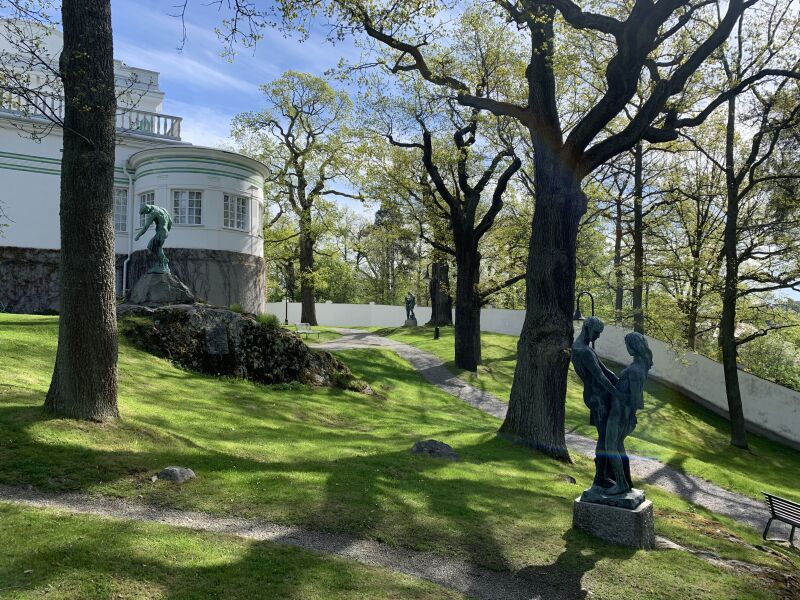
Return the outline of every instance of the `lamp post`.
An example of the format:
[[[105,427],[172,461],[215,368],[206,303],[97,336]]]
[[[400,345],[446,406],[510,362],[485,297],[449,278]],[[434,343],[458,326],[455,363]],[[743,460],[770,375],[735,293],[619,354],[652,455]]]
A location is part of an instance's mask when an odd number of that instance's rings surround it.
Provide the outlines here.
[[[284,325],[288,325],[288,301],[289,299],[288,280],[285,272],[281,271],[281,277],[284,289],[285,303],[285,314]]]
[[[581,313],[580,307],[580,303],[581,297],[585,295],[589,296],[591,303],[591,317],[595,316],[595,304],[593,295],[589,291],[585,290],[579,293],[576,297],[576,309],[573,318],[574,321],[583,321],[584,319]],[[595,343],[596,342],[592,341],[592,347],[595,348]]]

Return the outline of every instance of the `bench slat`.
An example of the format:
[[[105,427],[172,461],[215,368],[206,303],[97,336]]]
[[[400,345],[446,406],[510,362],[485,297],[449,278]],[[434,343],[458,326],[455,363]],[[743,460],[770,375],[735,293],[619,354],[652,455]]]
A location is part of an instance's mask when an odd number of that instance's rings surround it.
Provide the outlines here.
[[[777,519],[786,521],[796,525],[800,525],[800,504],[794,502],[780,497],[769,494],[764,492],[771,512],[773,517]]]

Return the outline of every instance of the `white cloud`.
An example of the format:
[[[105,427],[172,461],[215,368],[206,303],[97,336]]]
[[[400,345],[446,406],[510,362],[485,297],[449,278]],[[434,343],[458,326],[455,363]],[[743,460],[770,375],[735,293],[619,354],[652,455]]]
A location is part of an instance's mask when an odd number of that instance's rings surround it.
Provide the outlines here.
[[[246,80],[235,77],[211,66],[194,59],[183,53],[144,48],[124,41],[117,41],[116,46],[116,56],[131,66],[138,67],[160,72],[163,79],[181,82],[191,87],[197,87],[216,90],[222,87],[235,91],[251,94],[258,94],[258,86]]]
[[[230,149],[234,143],[230,135],[230,126],[233,115],[207,107],[173,100],[166,98],[164,102],[164,108],[166,113],[182,117],[181,130],[182,141],[201,146]]]

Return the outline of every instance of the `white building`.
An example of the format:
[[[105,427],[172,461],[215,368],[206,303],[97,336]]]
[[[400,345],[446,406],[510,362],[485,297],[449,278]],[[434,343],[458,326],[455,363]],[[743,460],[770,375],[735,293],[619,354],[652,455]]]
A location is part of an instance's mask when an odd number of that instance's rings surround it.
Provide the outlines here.
[[[217,305],[241,304],[247,311],[264,311],[264,271],[262,225],[264,210],[263,186],[268,171],[262,163],[236,153],[194,146],[180,141],[181,117],[162,114],[163,93],[158,84],[158,73],[131,67],[115,60],[118,90],[122,94],[118,111],[114,201],[118,290],[129,289],[151,264],[146,247],[153,229],[138,241],[133,240],[140,223],[139,207],[145,202],[168,208],[174,224],[165,246],[173,274],[186,283],[199,298]],[[0,91],[0,204],[8,226],[0,229],[0,305],[13,312],[41,312],[58,310],[59,199],[62,134],[56,127],[38,141],[30,136],[47,124],[43,111],[63,112],[63,103],[57,96],[47,102],[47,108],[32,107],[18,96]],[[64,43],[59,31],[48,31],[44,44],[55,62]]]

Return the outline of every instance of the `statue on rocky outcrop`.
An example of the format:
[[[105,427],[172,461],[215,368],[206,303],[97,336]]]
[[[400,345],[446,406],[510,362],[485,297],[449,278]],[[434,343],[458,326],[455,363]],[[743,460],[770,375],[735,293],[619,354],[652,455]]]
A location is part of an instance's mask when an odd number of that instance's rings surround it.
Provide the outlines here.
[[[137,240],[155,223],[155,235],[148,243],[148,249],[156,258],[157,264],[148,270],[148,273],[165,274],[170,274],[169,262],[163,250],[164,245],[172,226],[172,220],[167,210],[158,206],[146,204],[142,204],[140,211],[140,215],[145,215],[145,219],[144,223],[137,233],[134,239]]]
[[[633,430],[636,424],[636,409],[643,407],[643,387],[652,363],[652,356],[645,337],[637,333],[629,333],[625,339],[627,350],[634,359],[633,363],[623,371],[619,378],[600,361],[591,343],[599,338],[604,326],[601,320],[595,317],[586,318],[580,334],[572,346],[572,362],[576,372],[584,384],[584,402],[590,410],[590,423],[598,429],[595,463],[596,471],[592,487],[583,493],[581,501],[634,509],[645,500],[644,491],[633,489],[630,473],[629,460],[624,447],[624,440]]]
[[[414,310],[416,304],[416,300],[414,296],[410,290],[406,295],[405,299],[406,317],[407,321],[416,321]]]

